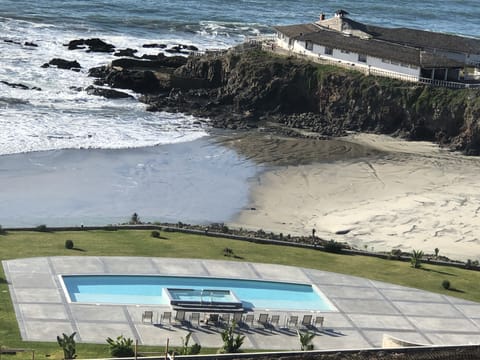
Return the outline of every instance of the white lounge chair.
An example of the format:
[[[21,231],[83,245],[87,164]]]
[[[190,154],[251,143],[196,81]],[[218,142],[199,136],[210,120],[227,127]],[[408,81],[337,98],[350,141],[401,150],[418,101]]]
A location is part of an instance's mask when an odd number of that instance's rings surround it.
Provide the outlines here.
[[[199,312],[195,312],[190,315],[190,324],[193,326],[196,322],[197,327],[201,326],[200,325],[200,314]]]
[[[311,315],[304,315],[302,319],[301,325],[307,328],[310,328],[312,324],[312,317],[314,317],[310,314]]]
[[[152,324],[153,324],[153,311],[144,311],[142,315],[142,323],[149,322]]]
[[[164,312],[161,316],[161,322],[162,324],[168,322],[169,326],[171,324],[172,314],[171,312]]]
[[[268,314],[264,313],[260,313],[258,318],[257,321],[258,324],[265,328],[269,327],[268,326]]]
[[[255,319],[253,314],[247,314],[245,317],[243,322],[253,328],[253,324],[254,320]]]
[[[181,325],[184,323],[186,314],[184,310],[177,310],[176,313],[175,317],[175,321]]]
[[[298,326],[298,316],[294,315],[291,315],[287,320],[286,324],[287,328],[295,327],[296,329]]]
[[[314,323],[314,327],[318,330],[322,330],[323,329],[324,321],[324,317],[322,316],[317,316],[315,319]]]
[[[271,316],[269,320],[269,325],[272,331],[277,328],[279,327],[280,319],[280,315],[276,314],[275,314]]]

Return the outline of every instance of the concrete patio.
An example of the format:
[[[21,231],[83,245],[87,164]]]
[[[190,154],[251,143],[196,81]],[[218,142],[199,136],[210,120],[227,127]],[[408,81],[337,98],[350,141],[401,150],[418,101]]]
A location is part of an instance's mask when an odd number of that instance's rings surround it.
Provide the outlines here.
[[[347,349],[381,347],[383,334],[387,334],[409,342],[438,345],[480,344],[480,304],[456,298],[366,279],[310,269],[268,264],[191,259],[124,257],[43,257],[2,261],[12,298],[21,334],[24,340],[54,342],[58,334],[76,332],[76,342],[105,343],[106,338],[121,335],[139,340],[140,345],[165,345],[168,338],[172,347],[180,346],[187,333],[192,330],[191,343],[196,342],[205,347],[219,348],[222,344],[220,333],[222,329],[212,326],[189,327],[177,325],[159,324],[157,320],[164,311],[171,311],[169,306],[118,305],[68,303],[57,275],[78,274],[132,274],[206,276],[295,282],[316,284],[336,307],[338,311],[319,314],[325,317],[324,327],[313,340],[316,349]],[[281,350],[299,350],[299,341],[294,330],[281,327],[271,331],[258,327],[245,327],[240,331],[246,336],[242,348]],[[142,322],[142,313],[148,309],[154,312],[154,324]],[[295,312],[276,312],[282,316],[281,325],[286,317]],[[255,309],[255,318],[261,313],[270,312],[263,309]],[[308,312],[299,312],[299,317]]]

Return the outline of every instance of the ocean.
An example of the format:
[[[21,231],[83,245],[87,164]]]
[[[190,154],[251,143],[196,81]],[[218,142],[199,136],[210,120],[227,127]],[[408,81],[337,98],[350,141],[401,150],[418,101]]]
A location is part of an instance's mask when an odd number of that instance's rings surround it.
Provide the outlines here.
[[[133,186],[127,180],[118,184],[111,195],[108,190],[113,178],[122,171],[113,168],[100,184],[89,182],[60,187],[61,191],[51,191],[50,197],[45,197],[45,188],[37,188],[40,174],[51,168],[50,186],[54,188],[58,183],[67,184],[58,169],[62,167],[61,159],[66,162],[79,156],[89,164],[93,163],[87,156],[102,158],[97,151],[106,151],[117,158],[127,157],[124,163],[137,162],[132,167],[145,162],[136,156],[147,148],[148,159],[157,159],[151,152],[162,151],[161,146],[193,142],[195,147],[207,151],[193,168],[208,167],[214,158],[223,166],[235,168],[241,179],[251,178],[259,168],[238,156],[231,150],[222,150],[207,140],[209,136],[208,127],[190,115],[146,112],[144,105],[134,99],[110,100],[88,94],[82,90],[94,81],[87,76],[89,68],[107,63],[116,57],[109,53],[89,53],[84,50],[68,50],[65,44],[74,39],[98,37],[119,49],[130,48],[138,50],[137,55],[158,53],[160,49],[142,48],[143,44],[151,43],[196,45],[200,50],[226,48],[242,42],[248,37],[272,33],[272,26],[314,21],[321,12],[331,16],[339,8],[347,10],[351,18],[363,22],[385,26],[409,27],[476,37],[480,36],[480,12],[477,0],[447,1],[430,0],[426,1],[400,0],[394,3],[368,0],[353,2],[349,1],[225,0],[180,1],[164,0],[54,0],[44,1],[0,0],[0,225],[32,225],[42,222],[65,224],[116,222],[130,213],[145,211],[145,217],[150,220],[173,219],[173,215],[164,209],[165,205],[141,206],[135,201],[122,197]],[[221,221],[229,218],[248,203],[248,185],[245,180],[236,194],[224,199],[233,204],[214,216],[206,215],[213,204],[205,201],[207,195],[189,202],[204,201],[205,208],[183,205],[173,214],[195,222]],[[101,206],[95,203],[96,196],[79,210],[72,206],[78,185],[84,191],[97,185],[108,193]],[[82,67],[79,72],[41,67],[54,58],[77,60]],[[143,194],[167,193],[165,188],[153,188],[155,173],[145,175],[136,190]],[[202,172],[198,170],[192,176],[192,183],[198,182]],[[229,185],[226,175],[216,186],[220,187]],[[76,179],[78,169],[70,168],[69,176]],[[110,197],[115,197],[118,208],[112,209]],[[211,190],[207,187],[195,190],[203,194]],[[163,170],[176,172],[177,167]],[[13,164],[24,163],[23,168]]]

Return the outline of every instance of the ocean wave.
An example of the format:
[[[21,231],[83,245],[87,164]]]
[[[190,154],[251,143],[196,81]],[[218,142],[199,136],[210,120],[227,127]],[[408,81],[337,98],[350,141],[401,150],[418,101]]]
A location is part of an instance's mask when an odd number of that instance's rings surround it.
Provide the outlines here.
[[[10,111],[6,109],[0,119],[0,126],[2,130],[2,141],[0,145],[0,155],[63,149],[120,149],[137,148],[192,141],[207,135],[206,129],[198,119],[192,116],[179,114],[159,113],[131,113],[129,118],[118,117],[118,112],[108,110],[86,113],[75,111],[57,110],[45,112],[39,111],[20,117],[18,111]]]

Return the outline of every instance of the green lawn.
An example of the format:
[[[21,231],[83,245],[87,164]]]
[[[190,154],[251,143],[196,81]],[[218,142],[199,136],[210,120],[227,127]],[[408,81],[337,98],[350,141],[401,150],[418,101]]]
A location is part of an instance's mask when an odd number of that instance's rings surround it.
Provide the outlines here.
[[[361,256],[340,255],[305,249],[290,247],[258,244],[247,242],[178,233],[161,232],[162,238],[151,238],[150,231],[140,230],[53,232],[49,233],[12,231],[5,235],[0,235],[0,260],[45,256],[139,256],[217,259],[225,260],[223,248],[231,248],[236,256],[232,261],[243,261],[292,265],[341,273],[408,286],[480,302],[480,272],[442,266],[425,265],[420,269],[414,269],[406,262],[393,261]],[[55,341],[57,334],[52,334],[52,343],[34,343],[22,342],[20,336],[3,270],[0,267],[0,345],[9,347],[32,348],[36,350],[36,358],[47,356],[52,359],[60,359],[64,356]],[[97,358],[110,356],[106,345],[78,344],[77,349],[80,358]],[[66,250],[64,244],[67,239],[74,240],[75,250]],[[454,290],[444,290],[440,284],[447,278]],[[22,358],[29,358],[29,354],[15,356],[5,355],[9,359],[16,360]],[[150,348],[140,347],[146,351],[161,351],[163,348]]]

